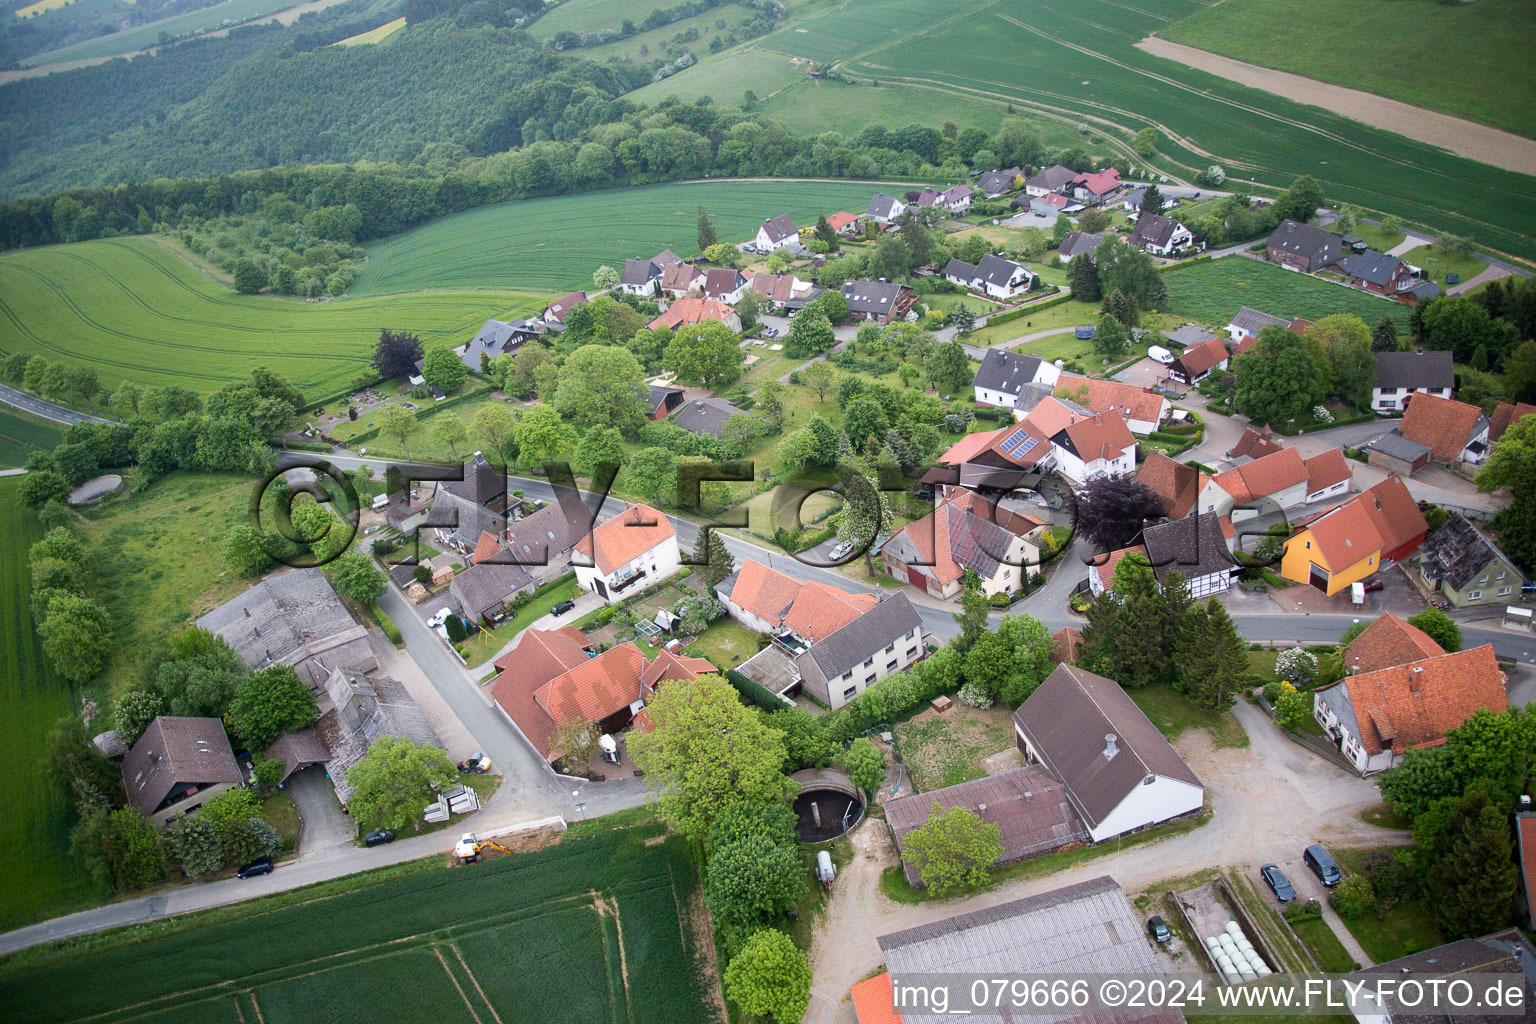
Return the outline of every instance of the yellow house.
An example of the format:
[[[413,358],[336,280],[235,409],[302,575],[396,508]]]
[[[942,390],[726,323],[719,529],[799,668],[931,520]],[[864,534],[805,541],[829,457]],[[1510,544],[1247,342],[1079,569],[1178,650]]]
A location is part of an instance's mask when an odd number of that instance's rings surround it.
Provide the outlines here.
[[[1381,565],[1383,538],[1365,503],[1357,499],[1343,504],[1327,512],[1298,529],[1285,543],[1280,575],[1285,579],[1314,586],[1331,596],[1376,572]]]

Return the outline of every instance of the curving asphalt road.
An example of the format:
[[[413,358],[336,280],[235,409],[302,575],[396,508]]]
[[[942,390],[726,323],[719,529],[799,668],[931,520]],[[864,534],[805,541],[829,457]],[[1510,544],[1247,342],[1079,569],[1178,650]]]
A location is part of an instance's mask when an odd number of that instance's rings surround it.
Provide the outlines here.
[[[67,408],[4,385],[0,385],[0,403],[61,424],[70,425],[79,422],[91,422],[110,423],[114,421]]]

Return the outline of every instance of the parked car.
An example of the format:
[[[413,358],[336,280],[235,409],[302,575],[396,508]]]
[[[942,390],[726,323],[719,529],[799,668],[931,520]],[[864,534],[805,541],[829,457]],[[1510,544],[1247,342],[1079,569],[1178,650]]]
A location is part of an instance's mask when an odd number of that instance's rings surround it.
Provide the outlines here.
[[[1385,589],[1385,582],[1379,579],[1373,579],[1365,582],[1364,589],[1367,593],[1380,591]]]
[[[1278,900],[1283,903],[1293,901],[1296,897],[1296,892],[1288,879],[1278,865],[1272,864],[1265,864],[1260,869],[1261,877]]]
[[[849,554],[853,548],[853,542],[845,540],[837,544],[831,551],[830,556],[833,561],[840,560]]]
[[[923,487],[914,492],[914,497],[919,500],[924,501],[933,500],[935,495],[934,489],[927,487]]]
[[[1303,861],[1326,887],[1335,887],[1342,879],[1342,873],[1336,863],[1320,844],[1312,844],[1304,850]]]
[[[440,609],[427,619],[427,626],[434,629],[444,625],[451,612],[450,608],[446,607]]]
[[[396,833],[392,830],[386,829],[377,829],[367,834],[364,838],[364,843],[365,847],[369,848],[393,842],[396,837]]]
[[[767,338],[775,338],[779,336],[779,329],[772,327],[767,327],[763,333],[763,336]]]
[[[458,770],[463,773],[478,774],[488,773],[492,767],[492,760],[481,752],[475,752],[471,757],[458,763]]]
[[[271,873],[273,869],[273,863],[270,857],[262,857],[243,866],[237,871],[237,878],[246,879]]]
[[[551,614],[557,616],[562,615],[574,609],[574,602],[570,600],[566,600],[558,603],[552,607]]]
[[[1159,943],[1169,942],[1171,938],[1171,932],[1163,918],[1159,915],[1154,915],[1147,920],[1147,929],[1152,938]]]
[[[1161,346],[1149,346],[1148,352],[1148,356],[1158,363],[1165,365],[1171,364],[1174,360],[1174,356],[1170,350]]]

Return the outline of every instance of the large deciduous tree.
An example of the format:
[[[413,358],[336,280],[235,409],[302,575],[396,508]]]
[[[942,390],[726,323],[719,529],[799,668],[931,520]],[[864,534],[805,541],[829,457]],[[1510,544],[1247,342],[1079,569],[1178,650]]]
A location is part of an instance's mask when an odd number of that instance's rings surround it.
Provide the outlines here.
[[[831,363],[822,360],[809,364],[799,375],[801,383],[817,395],[818,403],[824,403],[826,396],[835,386],[838,375]]]
[[[389,404],[378,414],[381,433],[398,441],[409,458],[409,440],[420,430],[420,424],[414,411],[399,404]]]
[[[227,713],[229,724],[252,749],[264,749],[285,732],[301,730],[314,724],[318,717],[316,699],[308,684],[299,678],[291,666],[277,665],[258,670],[245,679],[236,691]]]
[[[705,873],[704,901],[716,922],[743,932],[776,919],[795,906],[805,893],[804,866],[796,846],[761,833],[743,835],[712,850]]]
[[[924,376],[929,385],[939,392],[941,396],[962,394],[967,390],[974,376],[970,359],[961,343],[951,341],[934,345],[924,357]]]
[[[580,347],[570,355],[561,371],[554,404],[561,413],[582,426],[614,426],[627,431],[635,428],[644,421],[643,372],[634,355],[623,348],[594,344]]]
[[[648,705],[653,731],[631,736],[630,752],[635,761],[657,783],[659,815],[677,830],[702,839],[713,819],[728,806],[741,800],[776,801],[788,793],[788,781],[781,771],[787,755],[782,734],[767,726],[759,712],[743,705],[731,685],[715,675],[661,688]]]
[[[508,458],[517,428],[517,418],[507,406],[495,403],[480,407],[472,418],[469,427],[469,437],[482,451],[500,461]]]
[[[386,329],[381,330],[372,359],[372,364],[381,378],[387,380],[415,373],[415,363],[423,359],[423,346],[416,333]]]
[[[968,808],[956,806],[947,810],[934,802],[927,823],[909,832],[904,843],[903,857],[915,867],[924,886],[936,897],[985,884],[988,869],[995,864],[1003,851],[1000,826],[985,822]]]
[[[725,324],[716,320],[703,320],[696,324],[680,326],[666,347],[662,360],[663,367],[676,373],[683,383],[716,389],[735,381],[740,375],[744,357],[737,335]]]
[[[787,934],[776,929],[765,929],[750,936],[728,964],[723,974],[723,985],[726,996],[746,1013],[756,1018],[770,1017],[781,1024],[793,1024],[803,1017],[808,1006],[812,974],[805,953],[798,949]]]
[[[451,394],[459,389],[464,383],[469,372],[454,349],[446,347],[438,347],[427,352],[424,361],[423,375],[426,382],[439,388],[445,393]]]
[[[797,314],[785,339],[785,355],[790,358],[804,358],[830,350],[836,341],[832,326],[826,315],[819,310],[806,309]]]
[[[1308,351],[1306,342],[1283,325],[1270,325],[1260,329],[1256,346],[1236,362],[1237,383],[1235,397],[1237,409],[1257,424],[1282,425],[1302,412],[1310,402],[1321,377],[1321,371]]]
[[[1130,544],[1149,521],[1163,516],[1165,512],[1161,498],[1147,486],[1128,476],[1113,476],[1102,475],[1091,478],[1073,493],[1072,504],[1075,531],[1107,551],[1119,550]]]
[[[1371,394],[1376,382],[1376,360],[1373,354],[1370,330],[1360,318],[1347,314],[1337,314],[1324,317],[1307,329],[1307,336],[1320,344],[1331,371],[1333,395],[1359,410],[1369,409]]]
[[[520,460],[529,465],[539,466],[561,459],[569,459],[574,455],[578,444],[578,435],[574,427],[563,421],[559,412],[550,407],[540,407],[528,411],[516,425],[515,436]]]
[[[1431,607],[1407,619],[1408,623],[1426,633],[1447,653],[1454,653],[1460,651],[1462,646],[1462,634],[1459,626],[1440,609]]]
[[[421,809],[430,798],[434,788],[447,785],[457,778],[456,768],[440,748],[418,744],[408,739],[386,736],[375,741],[364,756],[348,771],[347,780],[355,789],[348,810],[361,825],[402,830],[413,826],[419,828]]]
[[[344,553],[330,564],[331,581],[339,593],[346,597],[365,605],[373,602],[383,593],[387,585],[387,575],[377,567],[371,557],[360,551],[353,550]]]

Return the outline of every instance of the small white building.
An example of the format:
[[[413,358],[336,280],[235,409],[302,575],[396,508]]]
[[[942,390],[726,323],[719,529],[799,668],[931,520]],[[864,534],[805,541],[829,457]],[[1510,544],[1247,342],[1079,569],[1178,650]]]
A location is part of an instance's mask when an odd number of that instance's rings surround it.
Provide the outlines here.
[[[1376,354],[1376,385],[1372,390],[1371,408],[1379,415],[1398,415],[1404,410],[1408,396],[1414,394],[1427,394],[1450,399],[1455,385],[1453,354],[1445,350],[1420,350],[1407,352],[1385,352]]]
[[[1205,786],[1117,682],[1065,663],[1057,667],[1013,715],[1017,746],[1030,763],[1038,763],[1063,784],[1074,807],[1088,827],[1091,837],[1096,843],[1201,810]]]
[[[1117,411],[1074,420],[1051,437],[1056,471],[1076,486],[1098,476],[1124,476],[1135,472],[1136,441],[1124,418]]]
[[[579,587],[598,593],[608,604],[613,604],[675,575],[681,567],[681,557],[674,527],[667,517],[649,505],[630,505],[618,515],[597,526],[576,544],[575,573]]]
[[[1025,385],[1036,384],[1054,388],[1060,379],[1061,369],[1035,355],[1024,355],[989,347],[973,380],[976,404],[1004,408],[1013,408]]]
[[[954,257],[945,268],[945,279],[960,287],[979,292],[993,298],[1005,300],[1029,292],[1036,276],[1021,264],[989,253],[978,264],[973,265]]]
[[[798,252],[802,247],[799,240],[798,228],[787,213],[764,222],[760,227],[754,239],[754,246],[762,251],[767,252],[782,248]]]
[[[876,193],[872,197],[865,213],[865,220],[883,225],[891,224],[898,220],[907,209],[907,204],[900,199],[880,193]]]

